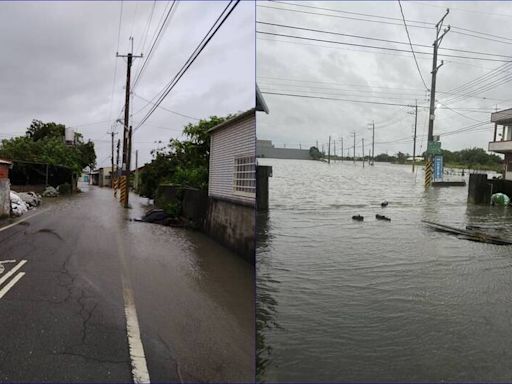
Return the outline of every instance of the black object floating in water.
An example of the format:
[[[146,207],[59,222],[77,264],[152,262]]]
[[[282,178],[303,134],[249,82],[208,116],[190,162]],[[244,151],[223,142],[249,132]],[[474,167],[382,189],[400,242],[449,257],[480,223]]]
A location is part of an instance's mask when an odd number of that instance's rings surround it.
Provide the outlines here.
[[[383,215],[377,214],[376,215],[376,219],[378,220],[391,221],[391,219]]]
[[[383,208],[388,206],[389,202],[388,204],[388,201],[384,201],[381,203],[381,207],[383,207]]]
[[[363,221],[364,219],[364,217],[360,215],[356,215],[352,216],[352,219],[358,221]]]

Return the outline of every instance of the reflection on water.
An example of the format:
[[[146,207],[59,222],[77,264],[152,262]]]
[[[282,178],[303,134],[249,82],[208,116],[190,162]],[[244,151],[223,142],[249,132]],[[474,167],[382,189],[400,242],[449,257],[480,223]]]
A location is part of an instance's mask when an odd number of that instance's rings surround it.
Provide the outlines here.
[[[270,213],[258,219],[257,280],[258,307],[257,311],[259,379],[267,381],[427,381],[512,380],[511,352],[509,346],[512,342],[512,251],[510,247],[472,242],[430,230],[420,220],[428,220],[462,228],[468,225],[497,226],[506,229],[500,233],[511,235],[512,212],[507,207],[467,206],[467,187],[454,187],[423,190],[423,174],[414,175],[409,167],[379,163],[372,167],[343,163],[327,164],[318,162],[262,159],[261,163],[273,166],[273,176],[270,180]],[[376,213],[391,217],[391,222],[376,221]],[[364,222],[353,221],[351,217],[357,214],[365,216]],[[390,202],[388,208],[380,208],[383,200]]]

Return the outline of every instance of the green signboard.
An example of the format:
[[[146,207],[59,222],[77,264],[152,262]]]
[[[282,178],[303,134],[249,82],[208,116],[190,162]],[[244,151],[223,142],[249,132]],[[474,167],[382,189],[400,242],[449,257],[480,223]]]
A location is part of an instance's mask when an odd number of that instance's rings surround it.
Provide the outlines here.
[[[442,153],[441,146],[441,142],[439,141],[428,142],[427,152],[428,154],[435,155],[441,155]]]

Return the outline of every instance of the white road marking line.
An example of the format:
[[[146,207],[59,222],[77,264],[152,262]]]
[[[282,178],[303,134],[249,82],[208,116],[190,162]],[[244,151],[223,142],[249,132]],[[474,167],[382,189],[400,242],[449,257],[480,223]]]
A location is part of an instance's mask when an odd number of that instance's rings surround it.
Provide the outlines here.
[[[27,260],[22,260],[14,267],[10,270],[1,278],[0,279],[0,286],[11,276],[27,262]]]
[[[47,208],[45,209],[40,211],[32,215],[26,217],[15,222],[4,227],[2,227],[0,228],[0,232],[12,227],[25,221],[29,220],[29,219],[45,212],[49,210],[51,208]]]
[[[6,263],[13,263],[17,261],[15,260],[3,260],[1,261],[0,262],[0,274],[2,274],[4,272],[5,268],[3,264]]]
[[[123,295],[127,332],[128,341],[132,370],[132,376],[134,384],[150,383],[150,378],[141,337],[140,330],[133,292],[129,278],[124,249],[124,243],[118,230],[117,237],[118,252],[121,264]]]
[[[2,299],[5,294],[17,283],[19,279],[21,279],[25,274],[25,272],[20,272],[6,285],[0,290],[0,299]]]
[[[145,356],[144,349],[141,338],[139,324],[132,289],[125,284],[125,280],[123,277],[123,294],[125,305],[125,312],[127,324],[127,330],[130,354],[132,365],[132,373],[134,384],[145,383],[150,383],[150,379]]]

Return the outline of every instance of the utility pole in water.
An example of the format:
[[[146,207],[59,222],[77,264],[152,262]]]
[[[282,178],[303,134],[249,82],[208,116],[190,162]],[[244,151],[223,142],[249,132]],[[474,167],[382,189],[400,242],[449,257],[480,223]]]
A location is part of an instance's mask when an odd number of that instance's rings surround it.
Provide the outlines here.
[[[371,159],[371,163],[370,165],[374,166],[374,153],[375,135],[375,124],[373,120],[372,122],[372,150]]]
[[[412,171],[414,174],[415,170],[415,166],[416,148],[417,128],[417,118],[418,110],[417,101],[416,99],[415,108],[415,120],[414,131],[413,150],[413,154]]]
[[[433,141],[433,133],[435,114],[435,103],[436,81],[437,72],[444,63],[442,60],[439,66],[437,64],[437,55],[439,46],[443,38],[450,29],[449,24],[443,31],[442,35],[440,35],[441,30],[444,20],[449,13],[449,8],[439,22],[435,25],[436,31],[436,38],[433,44],[433,59],[431,77],[430,103],[429,116],[428,142],[427,147],[427,158],[425,166],[425,188],[430,188],[432,180],[433,168],[432,153],[429,152]]]
[[[328,147],[328,164],[330,164],[330,157],[331,141],[331,136],[329,136]]]
[[[356,158],[355,154],[356,146],[356,133],[355,131],[351,134],[353,134],[354,147],[353,148],[353,162],[355,165]]]
[[[143,54],[136,56],[133,55],[133,37],[130,37],[132,47],[131,52],[126,55],[120,55],[116,52],[116,57],[127,57],[127,73],[125,95],[124,120],[123,123],[124,127],[123,132],[123,143],[122,166],[122,174],[121,183],[122,187],[121,192],[121,203],[125,208],[129,208],[129,200],[128,196],[129,188],[129,175],[130,171],[129,166],[129,136],[130,135],[129,128],[129,115],[130,97],[131,69],[133,58],[141,58]]]
[[[363,163],[363,169],[365,166],[365,159],[364,144],[364,138],[362,138],[362,147]]]
[[[343,163],[343,157],[344,153],[343,148],[343,137],[341,137],[341,160]]]

